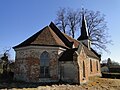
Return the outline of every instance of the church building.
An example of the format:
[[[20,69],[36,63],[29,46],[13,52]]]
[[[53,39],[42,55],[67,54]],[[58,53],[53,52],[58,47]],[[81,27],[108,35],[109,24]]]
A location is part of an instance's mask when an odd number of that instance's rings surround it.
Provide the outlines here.
[[[51,22],[50,25],[49,25],[45,27],[41,30],[36,33],[26,40],[18,45],[14,47],[13,47],[15,51],[16,55],[15,59],[15,63],[14,78],[17,80],[28,82],[39,82],[43,83],[48,82],[46,83],[53,82],[59,82],[59,81],[67,83],[76,83],[80,84],[85,83],[89,80],[89,77],[97,76],[101,76],[100,65],[101,55],[100,55],[91,48],[91,41],[88,32],[86,24],[85,18],[83,15],[82,22],[81,33],[80,37],[76,40],[62,32],[56,27],[54,23]]]

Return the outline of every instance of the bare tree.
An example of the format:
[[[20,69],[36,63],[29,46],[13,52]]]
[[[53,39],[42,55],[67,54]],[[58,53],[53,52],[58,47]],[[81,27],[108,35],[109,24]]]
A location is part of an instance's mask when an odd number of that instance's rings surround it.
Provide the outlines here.
[[[77,30],[80,20],[81,19],[79,15],[79,11],[76,10],[76,11],[72,9],[68,8],[67,9],[65,8],[60,8],[57,12],[57,18],[55,19],[55,23],[58,27],[60,30],[69,35],[73,37],[74,39],[75,35],[75,31]]]
[[[97,50],[100,52],[103,50],[106,51],[108,51],[106,45],[112,42],[111,41],[109,38],[109,34],[107,32],[108,29],[107,28],[105,20],[105,15],[103,15],[98,11],[95,12],[95,11],[84,9],[79,9],[77,10],[61,8],[61,9],[57,11],[60,13],[57,13],[57,17],[55,21],[55,22],[58,27],[60,30],[65,31],[63,32],[70,35],[74,38],[75,37],[75,33],[78,33],[80,30],[81,26],[82,14],[83,16],[83,13],[86,18],[87,25],[88,31],[90,37],[92,42],[92,46]],[[56,23],[57,22],[62,22],[58,24],[59,23]],[[61,16],[63,17],[65,18],[61,18]]]
[[[103,59],[102,64],[104,64],[108,66],[108,67],[113,66],[120,66],[120,63],[113,60],[110,59],[112,58],[109,58],[104,60]]]
[[[3,66],[2,69],[3,67],[3,73],[6,73],[7,71],[7,70],[9,63],[8,56],[9,58],[9,52],[11,48],[7,50],[6,50],[3,55],[4,56],[0,57],[1,60],[3,61],[1,62]]]
[[[60,8],[57,13],[57,17],[55,21],[55,22],[59,29],[65,33],[66,33],[67,22],[66,9],[64,8]]]
[[[67,16],[68,26],[70,30],[69,29],[69,33],[72,35],[73,39],[75,37],[75,33],[78,28],[79,22],[80,24],[80,18],[79,13],[76,9],[76,11],[71,10],[73,9],[68,9]]]
[[[99,49],[99,51],[103,50],[108,51],[106,45],[112,42],[109,38],[110,37],[107,31],[108,30],[106,25],[105,18],[104,19],[105,15],[100,15],[102,14],[98,11],[95,12],[91,10],[86,10],[88,9],[81,11],[82,14],[83,12],[86,18],[87,26],[90,38],[91,38],[92,44],[94,48]]]

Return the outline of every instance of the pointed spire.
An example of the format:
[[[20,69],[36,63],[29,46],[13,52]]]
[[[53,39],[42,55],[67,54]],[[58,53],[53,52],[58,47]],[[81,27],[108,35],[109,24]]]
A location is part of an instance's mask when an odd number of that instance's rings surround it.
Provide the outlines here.
[[[89,38],[87,26],[84,14],[82,16],[82,21],[81,34],[79,38],[77,39],[80,40],[85,40]]]
[[[87,26],[87,25],[84,14],[82,16],[82,21],[81,34],[79,38],[76,40],[78,40],[85,44],[88,48],[90,50],[91,45],[91,41],[89,37]]]

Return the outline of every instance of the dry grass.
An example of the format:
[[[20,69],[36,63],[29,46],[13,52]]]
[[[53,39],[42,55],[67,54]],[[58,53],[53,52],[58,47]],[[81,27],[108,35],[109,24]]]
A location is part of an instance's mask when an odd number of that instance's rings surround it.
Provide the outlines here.
[[[94,78],[90,78],[90,81],[88,83],[81,85],[68,85],[70,84],[64,85],[53,85],[49,86],[45,85],[47,86],[42,86],[38,84],[30,84],[22,82],[16,83],[15,82],[9,83],[0,83],[0,88],[3,89],[17,90],[15,89],[19,90],[23,89],[21,90],[120,90],[120,79],[114,79],[100,78],[96,77]]]

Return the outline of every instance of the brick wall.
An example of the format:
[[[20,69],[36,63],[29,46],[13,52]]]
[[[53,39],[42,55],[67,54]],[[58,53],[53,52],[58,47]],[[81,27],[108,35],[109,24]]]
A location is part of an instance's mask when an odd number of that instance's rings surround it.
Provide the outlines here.
[[[74,61],[61,61],[60,64],[60,76],[62,81],[69,83],[79,83],[78,80],[78,66],[76,62],[76,60]]]
[[[79,78],[80,84],[83,83],[87,82],[88,80],[88,67],[87,63],[88,65],[87,57],[83,49],[81,49],[80,55],[78,57],[79,71]],[[82,74],[86,73],[85,74],[85,75]],[[84,61],[84,66],[83,64]]]
[[[98,59],[95,59],[95,58],[90,58],[89,56],[88,61],[89,62],[88,67],[89,68],[89,73],[88,73],[88,76],[101,76],[101,69],[100,69],[100,63]],[[91,60],[91,63],[90,63],[90,60]],[[91,64],[92,64],[92,65]],[[92,66],[92,67],[91,67]]]
[[[25,47],[16,49],[16,53],[15,68],[15,77],[18,81],[19,80],[30,82],[52,82],[57,81],[61,78],[60,75],[60,70],[59,65],[58,58],[59,58],[61,54],[65,49],[60,48],[56,47],[34,46],[27,46],[29,47]],[[65,62],[60,65],[65,66],[67,66],[64,68],[68,68],[65,70],[71,71],[69,70],[73,71],[69,77],[68,79],[70,79],[71,76],[75,76],[73,77],[75,78],[70,80],[77,83],[84,83],[88,81],[88,77],[90,76],[94,76],[98,75],[99,76],[101,75],[100,68],[100,63],[97,59],[88,57],[85,53],[83,49],[82,49],[79,55],[78,54],[78,58],[77,55],[74,55],[73,58],[73,62]],[[50,78],[40,78],[40,56],[44,51],[48,52],[50,56],[49,70],[50,72]],[[92,62],[92,71],[89,69],[91,68],[90,63],[90,59]],[[97,68],[97,64],[95,63],[98,63],[98,71]]]
[[[80,83],[84,83],[88,81],[90,76],[101,76],[100,65],[100,63],[98,59],[92,58],[86,55],[83,49],[81,49],[80,55],[78,57],[79,71],[79,79]],[[90,59],[92,63],[92,72],[91,70]],[[85,76],[84,74],[85,71]]]
[[[15,68],[15,79],[29,82],[38,82],[47,81],[45,82],[49,81],[50,82],[59,80],[58,64],[58,60],[60,52],[62,52],[62,49],[61,49],[57,47],[53,48],[54,47],[37,47],[29,46],[27,47],[16,49],[16,53]],[[45,51],[47,51],[49,53],[50,57],[50,61],[49,65],[50,65],[49,69],[50,73],[50,78],[45,79],[41,79],[40,76],[40,55]]]

